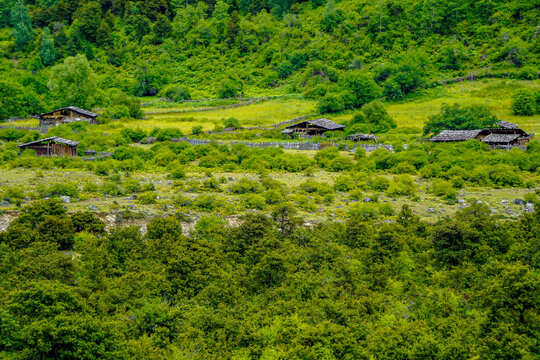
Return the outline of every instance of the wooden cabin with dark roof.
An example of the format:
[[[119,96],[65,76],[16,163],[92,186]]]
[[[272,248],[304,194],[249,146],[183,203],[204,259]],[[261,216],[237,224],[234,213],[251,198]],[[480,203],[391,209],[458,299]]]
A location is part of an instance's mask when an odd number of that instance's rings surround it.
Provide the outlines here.
[[[312,136],[316,136],[321,135],[329,131],[344,131],[345,126],[324,118],[323,119],[307,120],[287,127],[281,133],[291,135],[295,133],[303,135]]]
[[[444,130],[440,133],[432,138],[431,139],[432,142],[451,142],[466,141],[472,139],[476,139],[480,140],[490,134],[490,130],[486,129],[478,129],[474,130]]]
[[[97,120],[98,114],[73,106],[62,108],[47,113],[39,114],[40,126],[56,126],[62,124],[74,122],[79,121],[86,121],[92,124],[100,124]]]
[[[21,154],[25,149],[30,149],[35,151],[36,155],[41,156],[68,156],[73,157],[77,156],[77,147],[79,143],[75,141],[62,138],[54,136],[23,144],[19,145]]]

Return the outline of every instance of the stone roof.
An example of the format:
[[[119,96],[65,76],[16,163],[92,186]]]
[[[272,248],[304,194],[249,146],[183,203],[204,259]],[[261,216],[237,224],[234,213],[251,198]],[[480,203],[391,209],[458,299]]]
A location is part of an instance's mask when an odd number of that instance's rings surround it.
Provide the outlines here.
[[[492,144],[501,143],[505,144],[510,143],[520,137],[520,135],[516,134],[491,134],[482,139],[484,142]]]
[[[356,133],[356,134],[349,135],[347,138],[350,140],[357,141],[368,141],[372,140],[377,141],[377,137],[375,135],[371,134]]]
[[[293,128],[297,127],[302,124],[306,123],[310,125],[314,125],[328,130],[339,130],[345,128],[345,126],[343,125],[324,118],[320,119],[310,120],[308,120],[292,125],[288,126],[287,129],[289,128]]]
[[[465,141],[471,139],[475,139],[478,135],[485,131],[489,132],[489,130],[475,129],[477,130],[444,130],[439,134],[432,138],[431,141],[436,142]]]
[[[79,144],[79,142],[62,138],[55,136],[54,137],[50,137],[23,144],[16,146],[19,147],[30,146],[30,145],[43,143],[46,142],[53,142],[67,145],[71,146],[75,146]]]
[[[69,107],[62,108],[54,110],[50,112],[41,114],[40,116],[42,116],[54,113],[55,112],[65,110],[70,110],[79,114],[94,118],[98,116],[99,115],[95,113],[78,107],[73,106],[69,106]]]
[[[520,127],[518,125],[505,121],[501,120],[494,125],[496,125],[502,128],[507,129],[516,129]]]

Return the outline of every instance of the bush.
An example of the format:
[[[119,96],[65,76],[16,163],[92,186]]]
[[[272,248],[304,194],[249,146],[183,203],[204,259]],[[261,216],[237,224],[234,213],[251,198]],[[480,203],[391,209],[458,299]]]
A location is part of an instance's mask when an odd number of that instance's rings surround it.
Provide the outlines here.
[[[241,129],[242,127],[239,121],[235,118],[229,118],[223,120],[223,124],[224,128],[230,128],[237,129]]]
[[[233,98],[237,96],[242,94],[243,84],[241,80],[229,77],[223,80],[222,80],[217,89],[216,93],[217,97],[222,99],[227,98]]]
[[[514,114],[524,116],[531,116],[535,114],[535,113],[539,111],[536,107],[536,99],[535,95],[532,91],[526,90],[521,90],[513,96],[512,109]]]
[[[332,113],[339,112],[345,109],[345,104],[342,96],[338,94],[331,93],[326,95],[319,101],[318,106],[318,111],[321,113]]]
[[[153,192],[146,192],[144,193],[139,195],[137,199],[139,202],[140,203],[145,205],[150,204],[155,204],[157,200],[157,194]]]
[[[241,178],[241,179],[236,182],[236,183],[229,186],[229,192],[236,194],[257,193],[261,191],[262,190],[260,185],[257,181],[248,179],[246,178]]]
[[[330,161],[327,166],[326,170],[333,172],[347,171],[352,169],[353,167],[353,163],[351,159],[340,156],[338,156]]]
[[[199,208],[205,210],[210,211],[221,208],[224,205],[223,200],[212,195],[202,195],[197,197],[194,204]]]
[[[436,134],[446,129],[453,130],[463,130],[488,128],[497,122],[497,117],[491,113],[489,109],[482,105],[461,106],[457,103],[452,106],[443,103],[440,114],[431,115],[425,125],[423,130],[424,134],[432,133]]]
[[[203,133],[203,127],[199,125],[197,126],[193,126],[191,130],[191,134],[194,135],[199,135]]]

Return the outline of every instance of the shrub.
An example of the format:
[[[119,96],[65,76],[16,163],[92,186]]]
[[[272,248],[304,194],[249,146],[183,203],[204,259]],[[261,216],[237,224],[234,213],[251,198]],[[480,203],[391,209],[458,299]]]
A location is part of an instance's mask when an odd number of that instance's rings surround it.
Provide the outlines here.
[[[246,178],[241,178],[241,179],[236,182],[236,183],[229,186],[228,190],[232,193],[236,194],[257,193],[261,191],[261,187],[259,183],[257,181],[248,179]]]
[[[146,192],[141,194],[140,194],[137,199],[139,202],[140,203],[145,205],[150,204],[155,204],[157,200],[157,194],[153,192]]]
[[[329,171],[334,172],[347,171],[352,169],[353,167],[353,163],[351,159],[340,156],[338,156],[330,161],[326,168]]]
[[[233,98],[242,94],[243,84],[241,80],[230,77],[223,80],[222,80],[217,89],[216,94],[218,98]]]
[[[194,135],[199,135],[203,133],[203,127],[199,125],[197,126],[193,126],[191,130],[191,134]]]
[[[331,93],[326,95],[318,102],[318,111],[321,113],[332,113],[339,112],[345,109],[345,104],[342,96],[338,94]]]
[[[194,204],[199,208],[204,210],[211,211],[222,207],[224,203],[223,204],[223,200],[212,195],[202,195],[197,197]]]
[[[536,99],[535,95],[532,91],[526,90],[521,90],[513,96],[512,109],[514,114],[524,116],[531,116],[538,112],[538,109],[536,109]]]
[[[130,193],[136,193],[141,191],[141,184],[139,180],[135,179],[128,179],[124,181],[122,185],[125,190]]]
[[[243,203],[246,208],[251,209],[255,209],[262,210],[265,208],[266,204],[265,198],[263,196],[256,194],[248,194],[243,196]]]
[[[347,192],[355,188],[355,184],[353,179],[349,176],[345,175],[342,175],[337,177],[334,183],[334,189],[338,191],[345,192]]]
[[[104,110],[102,114],[103,117],[111,119],[117,119],[130,117],[130,113],[128,107],[124,105],[112,105]]]
[[[84,231],[94,233],[102,233],[105,229],[105,223],[99,219],[96,215],[90,212],[86,211],[80,211],[71,215],[71,220],[75,231],[78,232]]]
[[[223,126],[226,128],[241,129],[242,127],[239,121],[235,118],[230,118],[226,119],[223,119]]]

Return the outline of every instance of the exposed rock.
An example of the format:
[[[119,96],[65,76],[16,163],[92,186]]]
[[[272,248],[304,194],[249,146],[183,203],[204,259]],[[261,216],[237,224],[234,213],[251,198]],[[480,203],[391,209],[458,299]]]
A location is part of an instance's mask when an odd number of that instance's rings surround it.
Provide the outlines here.
[[[130,201],[135,200],[135,198],[131,196],[129,197],[124,198],[124,200],[132,200]]]
[[[0,206],[4,207],[9,206],[10,206],[10,203],[6,201],[1,201],[0,204]]]
[[[366,203],[372,202],[372,199],[369,197],[367,197],[362,200]]]
[[[508,204],[508,200],[506,199],[502,199],[501,202],[501,204],[505,205]]]
[[[534,203],[528,203],[525,205],[524,212],[527,213],[533,213],[534,211]]]
[[[465,200],[463,199],[458,199],[457,202],[459,204],[465,204]]]
[[[88,206],[89,210],[97,211],[98,209],[96,206],[91,204],[91,205]]]
[[[458,206],[458,209],[462,209],[466,208],[466,204],[462,204]]]
[[[71,201],[71,197],[69,196],[60,196],[59,198],[65,203],[70,203]]]
[[[524,200],[520,199],[515,199],[513,202],[514,204],[519,205],[524,205],[527,203]]]
[[[428,213],[434,213],[435,211],[435,209],[431,207],[430,206],[427,210]]]

